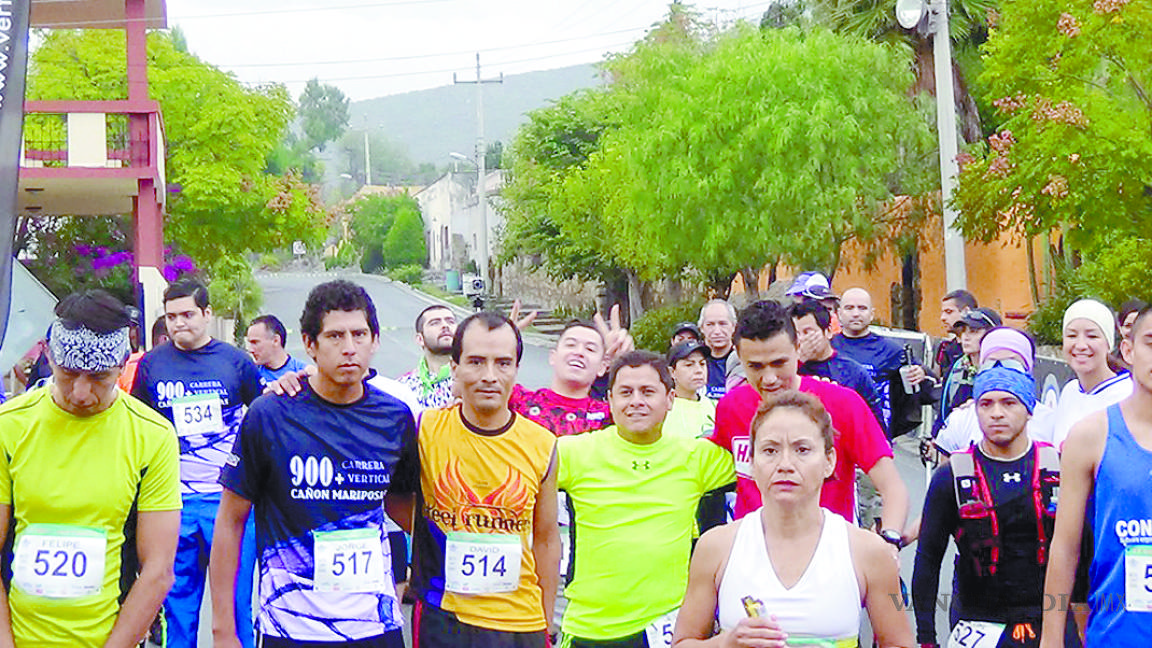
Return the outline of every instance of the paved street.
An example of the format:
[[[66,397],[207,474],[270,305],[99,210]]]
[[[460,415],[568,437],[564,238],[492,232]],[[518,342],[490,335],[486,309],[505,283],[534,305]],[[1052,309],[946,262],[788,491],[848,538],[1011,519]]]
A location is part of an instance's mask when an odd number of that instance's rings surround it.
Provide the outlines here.
[[[381,328],[380,347],[371,366],[385,376],[396,377],[416,367],[421,352],[414,342],[414,324],[416,316],[425,307],[439,302],[402,284],[381,276],[350,272],[314,273],[300,272],[259,275],[257,279],[264,291],[264,312],[274,314],[283,321],[288,330],[287,350],[295,357],[307,360],[299,330],[299,318],[309,291],[316,285],[337,278],[345,278],[364,286],[371,296],[377,309]],[[527,388],[545,387],[550,381],[550,370],[547,364],[548,347],[542,337],[528,335],[525,339],[525,350],[518,381]],[[468,312],[454,307],[460,318]]]

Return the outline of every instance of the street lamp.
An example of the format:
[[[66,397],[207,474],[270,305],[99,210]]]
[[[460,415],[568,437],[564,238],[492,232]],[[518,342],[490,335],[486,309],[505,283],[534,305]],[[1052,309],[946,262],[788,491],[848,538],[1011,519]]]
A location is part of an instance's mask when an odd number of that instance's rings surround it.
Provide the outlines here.
[[[943,210],[945,267],[946,284],[949,291],[966,288],[965,245],[963,237],[956,227],[957,214],[950,204],[954,187],[958,174],[956,120],[947,0],[898,0],[895,12],[898,21],[905,29],[916,29],[928,14],[928,33],[933,34],[937,124],[940,154],[941,197]]]

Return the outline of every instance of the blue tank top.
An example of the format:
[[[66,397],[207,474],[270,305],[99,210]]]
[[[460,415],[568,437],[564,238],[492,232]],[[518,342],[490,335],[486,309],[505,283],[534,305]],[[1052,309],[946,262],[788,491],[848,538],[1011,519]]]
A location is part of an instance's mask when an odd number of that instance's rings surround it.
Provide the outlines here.
[[[1119,404],[1107,408],[1108,431],[1105,448],[1097,473],[1090,505],[1095,543],[1094,554],[1089,573],[1091,614],[1086,632],[1087,646],[1104,646],[1143,645],[1152,634],[1152,611],[1127,611],[1132,602],[1126,595],[1126,554],[1138,545],[1143,545],[1152,551],[1152,490],[1149,485],[1152,474],[1152,452],[1140,446],[1127,428]],[[1152,565],[1143,565],[1132,577],[1140,579],[1136,586],[1144,600],[1152,600]]]

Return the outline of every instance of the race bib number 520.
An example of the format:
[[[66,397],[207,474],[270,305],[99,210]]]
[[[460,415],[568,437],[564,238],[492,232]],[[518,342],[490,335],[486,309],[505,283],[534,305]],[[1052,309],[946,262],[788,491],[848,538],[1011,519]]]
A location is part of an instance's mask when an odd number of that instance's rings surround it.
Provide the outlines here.
[[[522,547],[520,536],[508,534],[484,534],[451,532],[447,534],[445,567],[446,589],[451,592],[465,594],[483,594],[515,591],[519,587]]]
[[[1152,612],[1152,545],[1138,544],[1125,547],[1125,609],[1129,612]]]
[[[105,574],[107,536],[104,530],[66,525],[44,524],[30,524],[17,538],[13,562],[13,583],[28,594],[54,598],[74,598],[97,594],[101,591]]]

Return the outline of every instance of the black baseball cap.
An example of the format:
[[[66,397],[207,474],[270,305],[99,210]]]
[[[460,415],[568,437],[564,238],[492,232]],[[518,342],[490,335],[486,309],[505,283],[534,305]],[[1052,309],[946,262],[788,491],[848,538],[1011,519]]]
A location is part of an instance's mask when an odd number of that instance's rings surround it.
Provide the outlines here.
[[[973,329],[990,329],[998,327],[1002,325],[1002,320],[998,313],[991,308],[983,307],[968,310],[957,322],[954,328],[963,326]]]
[[[678,323],[672,333],[672,338],[679,334],[686,331],[690,332],[695,336],[697,340],[702,340],[703,336],[699,328],[695,323],[688,321]]]
[[[709,353],[707,347],[699,342],[689,340],[674,345],[669,351],[667,355],[667,360],[669,367],[673,367],[677,362],[686,358],[692,354],[698,351],[702,352],[707,359]]]

